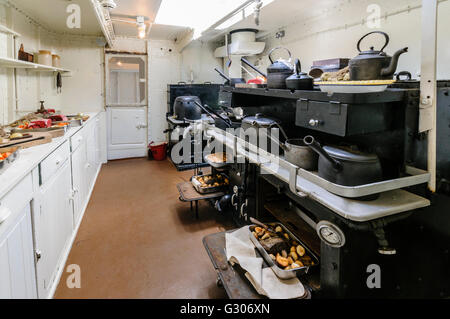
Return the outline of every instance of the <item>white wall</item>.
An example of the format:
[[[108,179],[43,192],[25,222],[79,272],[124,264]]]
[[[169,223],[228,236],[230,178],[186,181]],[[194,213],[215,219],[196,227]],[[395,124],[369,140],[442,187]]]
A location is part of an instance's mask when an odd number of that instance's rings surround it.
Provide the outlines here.
[[[209,82],[216,83],[223,83],[224,80],[214,71],[215,66],[222,70],[222,59],[218,59],[214,57],[215,44],[205,43],[198,41],[193,41],[181,52],[181,81],[199,83]]]
[[[103,106],[103,49],[95,43],[95,38],[90,37],[64,36],[46,31],[31,23],[23,14],[0,4],[0,23],[8,26],[22,35],[16,41],[16,47],[12,48],[11,37],[0,33],[0,55],[17,58],[17,51],[22,43],[26,52],[35,53],[42,48],[60,55],[62,67],[73,71],[71,77],[63,77],[62,93],[58,94],[56,90],[56,75],[52,72],[36,72],[29,70],[17,69],[17,111],[14,99],[14,78],[12,69],[0,68],[0,123],[4,124],[12,121],[24,114],[35,110],[40,106],[39,101],[44,99],[46,107],[60,110],[66,113],[73,113],[102,110]]]
[[[326,16],[312,20],[301,20],[296,23],[278,28],[286,31],[286,36],[282,39],[275,39],[275,30],[262,39],[267,43],[265,52],[256,58],[249,58],[264,70],[270,64],[266,54],[273,47],[281,45],[290,49],[294,57],[300,57],[304,71],[309,70],[314,60],[333,58],[352,58],[358,54],[356,44],[360,37],[374,29],[368,28],[366,24],[359,23],[354,26],[345,26],[350,25],[367,17],[367,5],[375,3],[380,5],[382,9],[382,15],[392,13],[396,10],[388,11],[383,11],[389,1],[385,0],[361,0],[357,3],[350,2],[334,11],[330,9]],[[383,18],[379,29],[389,34],[391,40],[389,46],[384,50],[390,55],[400,48],[409,47],[409,52],[400,57],[399,64],[397,71],[408,70],[415,76],[420,74],[421,48],[421,8]],[[446,1],[439,4],[438,37],[438,79],[450,79],[450,45],[448,33],[450,26],[450,1]],[[376,48],[380,47],[381,42],[380,37],[374,36],[372,41],[368,38],[365,42],[366,47],[373,43]],[[421,2],[416,0],[408,1],[412,8]]]
[[[181,67],[181,58],[180,53],[176,52],[174,41],[152,40],[148,42],[148,79],[149,109],[149,141],[153,141],[158,142],[166,140],[166,136],[163,132],[167,127],[166,117],[167,107],[167,84],[178,83],[181,79],[180,71]]]

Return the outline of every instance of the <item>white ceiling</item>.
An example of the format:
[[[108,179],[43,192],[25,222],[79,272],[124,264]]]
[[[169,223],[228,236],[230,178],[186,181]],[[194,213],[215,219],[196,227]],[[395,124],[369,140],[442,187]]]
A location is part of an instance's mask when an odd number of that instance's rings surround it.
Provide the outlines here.
[[[12,0],[11,3],[19,9],[30,16],[34,20],[47,29],[56,32],[72,34],[101,36],[102,34],[101,29],[98,23],[94,12],[89,0]],[[79,4],[81,11],[81,28],[75,28],[71,29],[67,27],[66,22],[69,13],[66,12],[67,6],[72,3]]]

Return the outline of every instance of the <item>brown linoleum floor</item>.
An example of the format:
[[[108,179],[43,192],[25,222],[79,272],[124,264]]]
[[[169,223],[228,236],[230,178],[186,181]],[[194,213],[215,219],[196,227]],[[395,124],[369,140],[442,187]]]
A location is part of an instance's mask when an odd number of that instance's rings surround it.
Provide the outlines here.
[[[179,202],[176,183],[189,180],[192,171],[178,173],[170,162],[149,161],[145,159],[132,159],[111,162],[103,166],[76,238],[66,264],[78,264],[81,269],[81,288],[69,289],[66,284],[68,274],[64,271],[54,298],[227,298],[224,290],[216,286],[216,274],[202,243],[202,239],[205,235],[223,231],[232,227],[231,223],[206,203],[200,203],[199,210],[200,219],[196,220],[194,214],[190,212],[189,203]]]

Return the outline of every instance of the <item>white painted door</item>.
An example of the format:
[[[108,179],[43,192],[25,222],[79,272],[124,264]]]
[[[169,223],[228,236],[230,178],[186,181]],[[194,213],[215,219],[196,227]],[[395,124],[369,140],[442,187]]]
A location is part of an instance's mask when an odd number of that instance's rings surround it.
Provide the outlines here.
[[[147,80],[146,55],[132,55],[106,54],[106,60],[107,124],[108,160],[136,157],[142,157],[146,156],[147,144],[147,129],[148,125],[147,106]]]
[[[73,229],[73,211],[71,197],[72,187],[70,161],[67,160],[65,163],[51,179],[42,186],[39,207],[38,211],[34,214],[35,228],[36,249],[39,253],[40,257],[37,261],[37,269],[38,289],[39,297],[44,298],[48,297],[49,289],[56,277],[58,270],[57,266],[69,242]]]
[[[0,299],[20,299],[37,298],[35,275],[35,267],[33,246],[31,220],[31,213],[30,206],[28,203],[17,219],[13,228],[8,232],[0,237]]]

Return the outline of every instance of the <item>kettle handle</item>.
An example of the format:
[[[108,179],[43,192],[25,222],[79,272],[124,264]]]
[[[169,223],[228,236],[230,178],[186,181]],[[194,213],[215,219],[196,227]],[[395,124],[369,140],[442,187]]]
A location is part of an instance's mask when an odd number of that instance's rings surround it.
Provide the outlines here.
[[[268,56],[271,63],[272,64],[274,63],[273,58],[272,60],[271,54],[275,51],[279,49],[283,49],[287,51],[289,55],[289,62],[293,61],[292,60],[292,55],[291,53],[287,48],[279,46],[279,47],[272,48],[269,53]]]
[[[380,31],[373,31],[371,32],[370,32],[365,35],[358,41],[357,46],[358,51],[361,52],[360,45],[363,39],[372,34],[380,34],[384,35],[386,41],[384,45],[381,49],[380,51],[382,51],[386,48],[389,43],[390,39],[388,34],[384,32]]]

